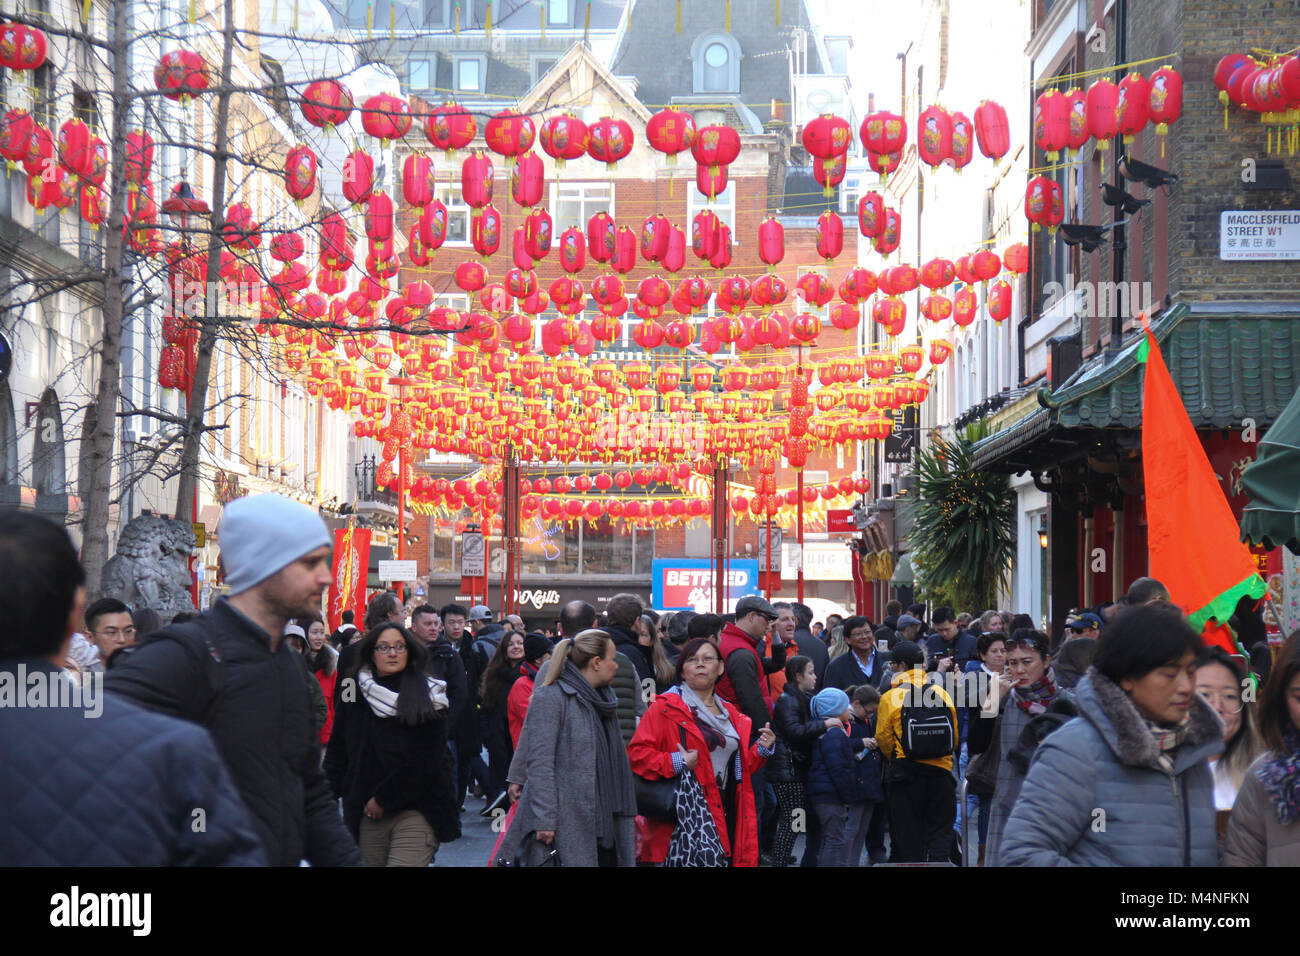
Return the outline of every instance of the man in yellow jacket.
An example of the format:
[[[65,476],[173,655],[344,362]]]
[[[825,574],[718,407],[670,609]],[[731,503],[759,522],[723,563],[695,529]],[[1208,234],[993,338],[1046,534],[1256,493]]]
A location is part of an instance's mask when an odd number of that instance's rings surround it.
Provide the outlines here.
[[[943,862],[950,859],[954,836],[956,782],[952,774],[953,751],[957,738],[957,714],[951,697],[941,685],[927,683],[922,649],[913,641],[901,641],[892,650],[893,688],[883,695],[878,709],[876,738],[880,752],[888,761],[885,778],[892,847],[891,862]],[[944,727],[944,714],[951,723]]]

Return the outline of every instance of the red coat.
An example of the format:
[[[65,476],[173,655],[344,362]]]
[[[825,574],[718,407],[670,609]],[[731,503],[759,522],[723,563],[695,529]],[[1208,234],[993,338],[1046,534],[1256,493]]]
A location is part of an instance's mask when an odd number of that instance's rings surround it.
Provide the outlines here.
[[[724,662],[736,651],[746,652],[755,657],[759,689],[769,714],[773,711],[773,700],[764,667],[764,660],[758,653],[756,640],[733,623],[727,623],[720,634],[719,654]],[[737,702],[737,695],[729,674],[725,672],[716,684],[715,692],[729,702]]]
[[[507,716],[512,748],[517,748],[525,717],[533,694],[536,670],[531,668],[528,664],[522,664],[520,671],[520,675],[512,685],[507,698]]]
[[[699,751],[699,758],[695,771],[711,810],[724,848],[731,854],[733,866],[754,867],[759,863],[758,826],[751,778],[767,761],[759,755],[756,743],[745,749],[744,742],[750,739],[751,721],[733,705],[719,697],[715,698],[725,709],[742,743],[742,773],[739,785],[739,814],[736,824],[736,848],[731,852],[720,790],[714,777],[707,747],[693,717],[678,694],[668,691],[658,696],[644,715],[628,748],[628,755],[633,773],[651,779],[674,777],[672,755],[681,743],[681,728],[685,728],[687,740],[686,749]],[[641,861],[659,863],[665,859],[674,827],[671,823],[643,818],[644,822]]]
[[[323,748],[328,742],[331,734],[335,715],[334,710],[335,705],[334,694],[338,676],[337,668],[327,674],[322,670],[315,671],[315,676],[321,686],[327,707],[327,714],[326,719],[319,733],[319,739]]]

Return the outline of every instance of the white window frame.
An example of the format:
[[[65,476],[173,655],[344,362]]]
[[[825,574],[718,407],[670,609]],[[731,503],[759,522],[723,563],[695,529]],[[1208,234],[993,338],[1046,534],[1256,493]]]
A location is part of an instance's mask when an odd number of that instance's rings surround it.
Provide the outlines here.
[[[740,64],[743,53],[737,40],[730,33],[710,32],[699,35],[692,44],[691,52],[694,95],[715,94],[738,94],[740,90]],[[727,79],[723,89],[707,89],[705,83],[705,52],[715,43],[721,44],[728,51],[728,60],[725,66],[727,73]]]
[[[553,54],[543,54],[533,53],[530,57],[530,68],[531,84],[535,86],[540,80],[545,75],[558,63],[560,56]],[[550,65],[543,69],[539,69],[539,64],[544,61],[550,61]]]
[[[552,182],[550,186],[550,209],[554,218],[554,233],[557,235],[572,224],[585,232],[588,220],[600,210],[595,207],[603,201],[601,193],[607,194],[609,216],[616,218],[616,189],[610,181],[580,181],[578,182]],[[579,203],[582,211],[580,221],[576,223],[561,222],[559,218],[559,205],[561,201]],[[566,190],[566,195],[561,198],[561,190]]]
[[[546,7],[547,26],[571,27],[573,23],[573,0],[544,0]],[[555,16],[557,4],[562,5],[564,12],[560,17]]]
[[[454,186],[450,184],[441,184],[436,187],[436,198],[443,202],[446,207],[448,220],[447,232],[448,238],[444,240],[444,245],[451,247],[472,247],[472,227],[473,209],[464,202],[459,186]],[[451,222],[453,216],[463,216],[465,224],[465,240],[454,240],[450,238],[451,232]]]
[[[480,54],[452,54],[452,88],[458,92],[476,93],[481,95],[486,93],[486,55]],[[474,61],[479,69],[478,80],[478,86],[474,88],[462,86],[460,70],[463,63]]]

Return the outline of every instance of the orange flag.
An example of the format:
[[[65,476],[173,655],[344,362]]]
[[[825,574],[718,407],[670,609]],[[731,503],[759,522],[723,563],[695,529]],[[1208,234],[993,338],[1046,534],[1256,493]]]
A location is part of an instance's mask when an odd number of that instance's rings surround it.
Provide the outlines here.
[[[1239,539],[1239,527],[1163,359],[1154,335],[1147,329],[1137,357],[1146,364],[1143,404],[1142,442],[1148,534],[1149,574],[1166,585],[1175,603],[1186,609],[1191,625],[1199,631],[1211,616],[1226,623],[1242,596],[1263,597],[1266,586],[1247,547]]]

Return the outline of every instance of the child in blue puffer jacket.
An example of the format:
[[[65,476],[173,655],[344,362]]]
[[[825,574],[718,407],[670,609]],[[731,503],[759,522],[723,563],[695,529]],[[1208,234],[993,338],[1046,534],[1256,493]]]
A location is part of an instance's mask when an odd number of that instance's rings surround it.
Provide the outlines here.
[[[829,867],[856,866],[858,861],[851,858],[854,846],[859,846],[859,831],[865,828],[867,817],[871,807],[870,796],[859,774],[859,763],[855,758],[853,741],[843,727],[833,727],[814,742],[807,788],[807,798],[821,825],[823,835],[818,865]],[[814,719],[838,718],[847,728],[853,716],[848,695],[837,688],[828,688],[815,695],[810,704]]]

